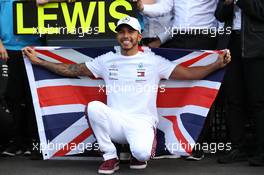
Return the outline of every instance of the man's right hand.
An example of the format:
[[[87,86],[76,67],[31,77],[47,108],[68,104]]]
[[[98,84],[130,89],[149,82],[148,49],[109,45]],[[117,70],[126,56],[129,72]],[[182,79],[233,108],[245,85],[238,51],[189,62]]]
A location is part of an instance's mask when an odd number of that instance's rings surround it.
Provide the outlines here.
[[[28,58],[31,62],[33,64],[39,65],[44,61],[42,60],[37,57],[37,54],[35,50],[29,47],[26,47],[22,49],[22,51]]]
[[[70,77],[74,77],[83,76],[93,77],[93,73],[89,70],[85,64],[86,63],[75,64],[59,63],[55,63],[39,59],[35,50],[29,47],[26,47],[22,49],[24,55],[25,54],[31,62],[33,64],[35,64],[43,67],[49,70],[50,71],[62,76]]]
[[[5,60],[3,61],[7,61],[9,57],[7,51],[3,45],[4,44],[0,43],[0,59]]]

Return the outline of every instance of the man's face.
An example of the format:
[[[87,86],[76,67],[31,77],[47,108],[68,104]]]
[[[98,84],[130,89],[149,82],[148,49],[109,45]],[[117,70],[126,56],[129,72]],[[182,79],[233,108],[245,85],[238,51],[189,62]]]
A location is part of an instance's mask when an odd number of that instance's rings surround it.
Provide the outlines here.
[[[134,48],[134,47],[138,47],[138,43],[141,39],[142,37],[140,33],[139,35],[139,32],[135,30],[131,27],[127,25],[123,25],[119,30],[117,33],[117,40],[123,50],[130,50]]]

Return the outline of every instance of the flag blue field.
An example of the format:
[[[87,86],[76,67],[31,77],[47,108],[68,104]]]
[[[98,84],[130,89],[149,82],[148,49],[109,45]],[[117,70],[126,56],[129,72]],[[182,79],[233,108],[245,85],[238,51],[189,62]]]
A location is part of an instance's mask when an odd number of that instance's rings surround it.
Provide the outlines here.
[[[104,85],[104,81],[100,79],[93,79],[86,77],[80,77],[72,78],[59,76],[41,67],[33,65],[26,58],[25,60],[27,73],[30,81],[30,85],[37,121],[43,157],[47,159],[58,156],[73,155],[84,151],[85,148],[91,148],[91,144],[96,142],[91,130],[84,116],[84,110],[86,105],[90,102],[96,100],[106,103],[106,94],[101,90]],[[157,104],[159,117],[157,136],[158,143],[156,153],[161,154],[165,149],[168,154],[181,155],[187,156],[191,153],[194,146],[203,127],[204,122],[209,110],[217,95],[224,75],[224,70],[219,70],[201,80],[186,81],[170,80],[162,80],[160,83],[162,88],[158,92]],[[110,51],[116,52],[120,52],[120,47],[100,48],[79,48],[75,49],[69,48],[55,48],[43,47],[41,48],[35,48],[39,58],[57,63],[63,63],[74,64],[92,60],[96,57]],[[144,47],[140,47],[141,51],[146,52],[153,52],[158,55],[162,56],[177,64],[188,67],[206,65],[214,62],[217,58],[219,51],[200,51],[169,49],[151,49]]]

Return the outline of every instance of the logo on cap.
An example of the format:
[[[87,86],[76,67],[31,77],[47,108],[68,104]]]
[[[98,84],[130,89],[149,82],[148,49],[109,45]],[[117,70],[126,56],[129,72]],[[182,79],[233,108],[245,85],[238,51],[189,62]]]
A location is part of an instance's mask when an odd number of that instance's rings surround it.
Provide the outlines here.
[[[128,17],[123,18],[122,22],[129,22],[130,21],[130,17],[126,16]]]

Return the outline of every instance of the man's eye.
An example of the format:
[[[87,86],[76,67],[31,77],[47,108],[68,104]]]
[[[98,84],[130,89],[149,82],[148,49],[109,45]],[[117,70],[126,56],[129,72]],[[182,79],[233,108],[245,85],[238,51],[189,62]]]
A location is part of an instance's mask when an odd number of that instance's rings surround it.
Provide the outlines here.
[[[128,30],[129,33],[133,33],[134,31],[135,30],[130,30],[132,29]]]

